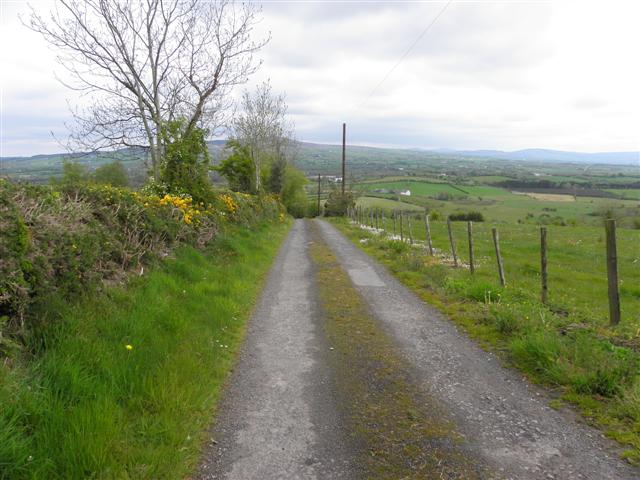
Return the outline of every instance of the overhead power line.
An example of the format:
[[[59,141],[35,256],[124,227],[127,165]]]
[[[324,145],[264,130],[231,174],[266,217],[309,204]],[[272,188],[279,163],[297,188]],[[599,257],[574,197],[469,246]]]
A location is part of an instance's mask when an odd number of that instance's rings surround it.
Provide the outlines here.
[[[415,40],[402,55],[392,68],[388,71],[382,79],[360,105],[360,107],[364,105],[378,90],[381,86],[402,62],[420,41],[430,30],[451,4],[453,0],[448,0],[448,1],[435,17],[432,20],[422,31]]]

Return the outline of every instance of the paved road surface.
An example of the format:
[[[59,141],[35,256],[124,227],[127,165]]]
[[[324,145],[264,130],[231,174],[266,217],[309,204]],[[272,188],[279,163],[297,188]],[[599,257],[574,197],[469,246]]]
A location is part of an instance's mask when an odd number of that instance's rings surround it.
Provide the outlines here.
[[[313,294],[313,272],[307,249],[309,240],[308,227],[303,221],[296,221],[275,262],[260,301],[249,324],[246,341],[218,414],[219,420],[212,434],[216,442],[205,459],[201,472],[202,479],[266,480],[277,479],[330,479],[353,478],[349,449],[344,439],[332,394],[325,354],[326,350],[319,327],[319,313]]]
[[[201,478],[243,480],[360,478],[361,474],[345,425],[340,416],[330,370],[325,356],[328,349],[323,336],[321,312],[314,294],[314,270],[308,254],[311,223],[297,220],[274,265],[261,300],[252,318],[238,364],[225,394],[212,435],[216,442],[206,454],[201,470]],[[494,468],[496,478],[531,479],[639,479],[640,472],[618,459],[616,447],[596,430],[584,425],[572,413],[555,411],[547,406],[549,399],[541,390],[524,382],[516,372],[503,368],[495,357],[479,348],[438,312],[424,303],[387,273],[383,268],[354,246],[327,222],[316,221],[322,236],[350,277],[358,293],[365,299],[382,328],[394,339],[400,353],[414,369],[415,383],[444,405],[466,442],[471,455]]]

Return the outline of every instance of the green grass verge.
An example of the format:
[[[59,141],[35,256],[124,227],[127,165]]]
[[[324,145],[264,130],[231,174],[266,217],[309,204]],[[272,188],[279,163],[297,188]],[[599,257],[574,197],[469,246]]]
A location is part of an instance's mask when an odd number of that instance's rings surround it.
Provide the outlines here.
[[[554,283],[552,305],[542,305],[537,299],[537,289],[535,285],[535,267],[508,270],[508,287],[500,288],[490,255],[479,255],[479,265],[476,275],[471,276],[466,268],[453,269],[442,257],[429,257],[423,249],[413,248],[402,242],[382,239],[368,232],[349,225],[341,218],[334,223],[362,249],[383,263],[397,277],[426,301],[438,307],[482,345],[500,353],[506,362],[523,371],[532,381],[554,387],[559,399],[576,405],[590,422],[602,428],[608,436],[619,441],[627,447],[624,457],[633,463],[640,463],[640,356],[637,351],[638,319],[631,315],[624,317],[627,323],[615,329],[609,328],[599,315],[582,305],[583,300],[588,306],[596,300],[586,300],[589,291],[573,297],[570,292],[560,294],[565,288],[569,290],[582,280],[579,272],[591,261],[588,256],[578,258],[564,267],[568,275],[564,283]],[[519,257],[535,259],[535,252],[524,244],[518,257],[515,250],[507,257],[511,263]],[[438,246],[446,245],[443,232],[436,236]],[[464,251],[461,244],[464,237],[460,235],[459,248]],[[624,300],[633,307],[634,301]]]
[[[42,328],[27,339],[34,355],[0,367],[0,479],[134,478],[185,478],[197,464],[221,387],[234,361],[236,351],[243,337],[245,322],[260,291],[266,273],[288,228],[288,224],[266,224],[252,229],[235,229],[221,235],[206,252],[183,248],[148,274],[131,280],[125,288],[112,288],[99,295],[88,295],[72,305],[52,301],[46,309]]]

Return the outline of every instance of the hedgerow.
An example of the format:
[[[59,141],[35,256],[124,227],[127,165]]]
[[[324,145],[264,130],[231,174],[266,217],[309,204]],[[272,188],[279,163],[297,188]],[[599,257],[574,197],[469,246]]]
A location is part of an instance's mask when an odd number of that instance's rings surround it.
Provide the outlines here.
[[[129,272],[142,272],[145,265],[154,260],[168,255],[176,246],[185,244],[203,248],[228,224],[250,225],[263,220],[284,221],[284,207],[274,196],[259,197],[227,191],[216,191],[207,202],[195,202],[190,195],[156,194],[100,185],[70,185],[57,187],[16,184],[0,179],[0,341],[3,337],[18,335],[36,319],[28,316],[30,306],[52,297],[70,298],[92,286],[99,288],[104,284],[122,281]]]

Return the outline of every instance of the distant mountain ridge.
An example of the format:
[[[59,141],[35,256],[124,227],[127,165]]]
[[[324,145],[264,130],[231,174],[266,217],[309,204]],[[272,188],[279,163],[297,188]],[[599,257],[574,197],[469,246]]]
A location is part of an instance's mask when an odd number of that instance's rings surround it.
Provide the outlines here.
[[[581,163],[615,164],[624,165],[636,165],[640,166],[640,152],[599,152],[595,153],[575,152],[546,149],[525,149],[514,151],[486,150],[471,150],[465,151],[455,150],[446,152],[467,156],[471,156],[487,158],[496,158],[514,160],[556,162]]]
[[[547,149],[525,149],[513,151],[507,151],[486,149],[472,150],[411,148],[366,146],[356,145],[347,145],[347,149],[372,150],[386,151],[393,150],[419,152],[426,155],[448,155],[462,157],[494,158],[498,159],[543,162],[581,163],[623,165],[640,165],[640,152],[625,151],[619,152],[600,152],[594,153],[576,152]],[[17,162],[69,158],[81,160],[91,158],[113,156],[114,152],[109,153],[69,154],[62,153],[48,154],[41,154],[30,156],[5,156],[0,158],[4,162]],[[335,144],[322,144],[300,141],[301,148],[321,149],[326,148],[337,148],[342,146]],[[207,142],[211,151],[220,150],[226,144],[226,140],[215,140]],[[142,152],[131,149],[123,149],[114,153],[127,154],[129,158],[142,156]]]

